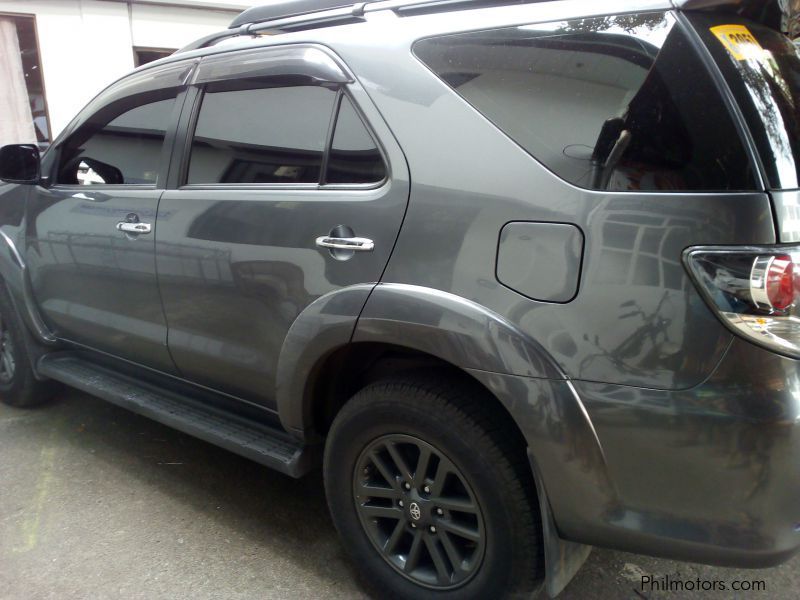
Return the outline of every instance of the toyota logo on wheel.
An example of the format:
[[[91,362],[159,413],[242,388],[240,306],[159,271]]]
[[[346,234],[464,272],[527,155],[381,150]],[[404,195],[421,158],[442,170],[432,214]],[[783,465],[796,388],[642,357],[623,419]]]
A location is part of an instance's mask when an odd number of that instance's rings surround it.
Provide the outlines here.
[[[411,516],[415,521],[420,519],[421,515],[421,510],[419,506],[416,502],[412,502],[409,507],[409,512]]]

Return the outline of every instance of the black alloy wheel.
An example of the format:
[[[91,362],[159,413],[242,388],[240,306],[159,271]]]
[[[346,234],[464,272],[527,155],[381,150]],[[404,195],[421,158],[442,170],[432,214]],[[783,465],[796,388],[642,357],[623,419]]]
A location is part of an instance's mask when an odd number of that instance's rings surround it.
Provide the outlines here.
[[[438,589],[456,588],[470,579],[481,565],[485,547],[485,532],[482,511],[464,475],[449,458],[429,443],[411,435],[391,434],[381,436],[364,449],[357,461],[353,481],[353,494],[361,524],[376,549],[386,561],[405,577],[422,586]]]
[[[7,326],[6,321],[0,313],[0,382],[5,383],[9,383],[13,379],[16,368],[16,363],[15,348],[10,331]]]

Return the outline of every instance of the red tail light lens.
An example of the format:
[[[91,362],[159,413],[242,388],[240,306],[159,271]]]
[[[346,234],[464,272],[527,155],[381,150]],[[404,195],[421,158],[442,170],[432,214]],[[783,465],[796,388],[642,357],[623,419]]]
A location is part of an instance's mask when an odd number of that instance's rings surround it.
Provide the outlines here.
[[[759,255],[753,259],[750,277],[750,286],[751,298],[759,309],[784,311],[791,307],[795,300],[794,264],[790,255],[786,254],[779,254],[775,255]]]
[[[791,306],[794,302],[795,293],[794,276],[794,266],[790,256],[786,255],[780,255],[774,257],[767,273],[766,284],[767,295],[770,303],[773,308],[779,310],[785,310]]]
[[[800,265],[800,247],[784,247],[744,248],[696,248],[687,250],[684,254],[684,260],[690,274],[707,302],[725,324],[735,333],[763,346],[800,359]]]

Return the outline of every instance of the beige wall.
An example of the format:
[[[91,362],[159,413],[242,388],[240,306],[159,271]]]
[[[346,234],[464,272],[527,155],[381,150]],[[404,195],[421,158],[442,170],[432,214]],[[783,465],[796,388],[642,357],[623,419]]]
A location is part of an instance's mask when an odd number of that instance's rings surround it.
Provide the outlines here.
[[[30,14],[36,17],[42,69],[52,132],[55,137],[88,101],[111,82],[133,69],[133,47],[180,48],[195,39],[227,27],[238,11],[249,4],[261,3],[236,0],[159,0],[136,0],[130,4],[122,1],[98,0],[0,0],[0,13]],[[215,9],[208,6],[224,7],[226,10]]]

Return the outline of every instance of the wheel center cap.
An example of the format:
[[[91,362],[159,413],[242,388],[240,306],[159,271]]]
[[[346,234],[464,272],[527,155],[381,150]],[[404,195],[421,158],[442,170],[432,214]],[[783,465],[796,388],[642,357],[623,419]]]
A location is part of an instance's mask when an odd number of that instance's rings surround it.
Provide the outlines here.
[[[412,518],[416,521],[420,520],[422,513],[420,506],[417,502],[412,502],[409,506],[409,513]]]

